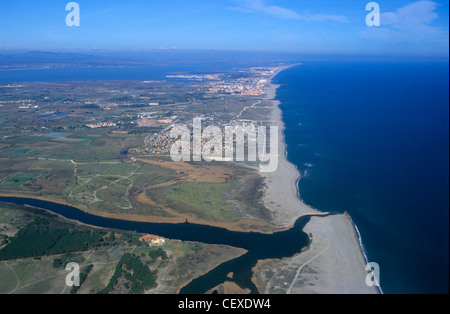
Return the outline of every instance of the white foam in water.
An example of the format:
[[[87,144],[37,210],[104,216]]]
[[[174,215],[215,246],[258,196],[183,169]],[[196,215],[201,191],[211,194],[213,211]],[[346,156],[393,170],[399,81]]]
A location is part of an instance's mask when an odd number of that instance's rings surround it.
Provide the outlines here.
[[[366,264],[369,264],[367,253],[363,244],[361,235],[359,230],[357,226],[353,221],[348,213],[347,214],[347,215],[350,221],[354,227],[358,236],[358,240],[360,245],[361,250],[363,254],[365,261]],[[383,294],[383,292],[381,286],[378,286],[378,288],[381,294]]]

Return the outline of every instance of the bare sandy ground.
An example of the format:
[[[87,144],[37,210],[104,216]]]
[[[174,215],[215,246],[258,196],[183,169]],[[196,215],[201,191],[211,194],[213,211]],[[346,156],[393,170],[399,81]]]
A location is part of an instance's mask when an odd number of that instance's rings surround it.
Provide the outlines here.
[[[195,182],[219,183],[228,182],[232,176],[233,170],[228,167],[212,166],[207,166],[203,165],[199,166],[182,162],[165,161],[157,159],[137,158],[138,161],[149,164],[169,169],[174,170],[179,174],[184,173],[190,181]]]
[[[344,214],[325,217],[313,217],[304,230],[311,235],[311,246],[303,252],[292,257],[281,260],[260,261],[254,269],[253,280],[261,294],[375,294],[380,292],[376,287],[366,286],[366,277],[368,273],[365,269],[365,259],[360,249],[359,242],[352,224]]]
[[[235,283],[233,282],[227,281],[209,290],[206,294],[212,294],[216,290],[218,294],[233,295],[246,294],[250,294],[252,290],[248,289],[244,289],[239,286]]]
[[[253,280],[261,293],[326,294],[332,293],[347,294],[364,293],[362,294],[378,293],[378,288],[368,287],[365,280],[368,273],[365,269],[366,263],[354,226],[346,215],[334,215],[323,217],[313,217],[303,230],[310,235],[311,246],[293,257],[280,260],[259,261],[254,270]],[[300,174],[296,167],[286,160],[286,153],[283,133],[284,125],[278,101],[274,100],[278,85],[272,84],[266,99],[273,99],[272,119],[271,124],[279,127],[279,166],[276,172],[270,173],[260,173],[265,178],[267,186],[264,195],[264,203],[272,212],[275,224],[281,228],[289,228],[301,216],[311,214],[322,214],[301,201],[298,194],[297,185]]]

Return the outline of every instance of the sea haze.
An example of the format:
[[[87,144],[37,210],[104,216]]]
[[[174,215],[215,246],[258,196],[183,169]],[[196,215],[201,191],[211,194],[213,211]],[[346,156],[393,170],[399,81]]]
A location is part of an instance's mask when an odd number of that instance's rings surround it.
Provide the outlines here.
[[[289,161],[297,165],[303,176],[299,182],[300,196],[307,204],[324,211],[348,212],[359,229],[369,262],[378,262],[381,269],[381,285],[384,293],[448,293],[449,237],[448,213],[449,199],[449,89],[449,63],[427,62],[356,62],[309,62],[283,72],[276,77],[276,83],[283,84],[277,92],[286,126],[285,134]]]

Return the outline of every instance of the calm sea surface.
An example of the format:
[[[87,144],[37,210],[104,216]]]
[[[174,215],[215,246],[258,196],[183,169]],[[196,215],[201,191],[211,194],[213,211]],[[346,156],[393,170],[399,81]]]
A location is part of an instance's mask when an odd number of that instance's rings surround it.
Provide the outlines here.
[[[369,261],[379,263],[381,270],[381,286],[384,293],[448,293],[449,267],[449,117],[449,63],[332,62],[311,62],[282,72],[277,76],[276,82],[284,85],[277,91],[286,127],[285,133],[289,160],[297,165],[303,176],[299,182],[300,196],[308,204],[321,210],[348,211],[360,231]]]

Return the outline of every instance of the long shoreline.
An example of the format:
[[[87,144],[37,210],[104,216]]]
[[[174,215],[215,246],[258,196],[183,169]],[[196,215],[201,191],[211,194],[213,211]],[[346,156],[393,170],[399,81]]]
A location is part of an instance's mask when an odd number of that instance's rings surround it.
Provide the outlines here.
[[[264,196],[264,202],[271,211],[275,219],[275,225],[281,229],[288,228],[294,224],[296,220],[303,216],[310,215],[320,215],[324,213],[315,209],[301,201],[300,194],[298,187],[298,182],[301,178],[300,172],[297,166],[289,161],[287,157],[287,144],[285,140],[284,132],[286,127],[282,117],[282,112],[280,108],[281,103],[276,97],[277,90],[281,86],[273,83],[274,78],[283,71],[302,64],[299,63],[287,66],[284,66],[274,73],[269,79],[269,87],[265,99],[272,102],[272,107],[270,117],[270,125],[278,127],[278,138],[279,142],[278,153],[278,169],[272,173],[259,173],[264,178],[268,188]]]
[[[367,265],[368,264],[371,263],[370,262],[367,255],[367,252],[362,241],[362,237],[357,226],[352,219],[348,212],[343,213],[352,225],[353,227],[360,246],[361,253]],[[377,288],[380,294],[384,294],[382,289],[381,286],[377,286],[376,288]]]
[[[298,166],[288,160],[288,146],[285,140],[284,133],[286,127],[280,107],[281,102],[276,97],[277,90],[280,86],[273,83],[273,79],[281,72],[289,68],[299,65],[299,64],[284,67],[275,73],[270,79],[270,87],[266,99],[272,101],[273,107],[271,117],[279,128],[279,144],[280,146],[279,163],[281,167],[279,176],[286,179],[281,186],[286,187],[286,181],[292,183],[294,177],[296,177],[294,186],[296,191],[295,196],[298,201],[298,206],[293,209],[299,212],[293,216],[297,219],[302,216],[311,215],[311,211],[319,215],[324,212],[318,210],[305,203],[302,199],[299,187],[299,183],[301,176]],[[348,265],[349,262],[344,260],[344,256],[341,256],[341,261],[337,260],[334,262],[345,265],[349,268],[354,267],[358,268],[358,279],[364,278],[365,268],[368,263],[368,258],[358,228],[348,213],[341,214],[348,223],[343,223],[341,217],[337,218],[328,218],[329,223],[335,228],[341,228],[338,233],[345,234],[349,237],[354,237],[347,243],[340,243],[344,250],[352,252],[359,255],[362,259],[357,266],[354,260],[352,265]],[[372,289],[369,289],[360,283],[356,284],[348,282],[344,290],[356,290],[361,289],[369,293],[382,293],[381,287],[375,287],[376,292]],[[309,222],[305,227],[305,233],[309,224],[315,232],[311,233],[314,240],[316,233],[319,237],[328,236],[332,233],[326,231],[322,232],[316,229],[319,223]],[[265,177],[269,182],[269,192],[271,188],[279,193],[279,184],[270,183],[274,176],[269,175]],[[292,221],[286,221],[286,217],[282,217],[278,223],[290,225]],[[256,285],[257,280],[255,274],[261,267],[255,266],[253,280]],[[319,287],[315,292],[327,291],[326,283],[323,287]],[[289,165],[288,169],[293,167],[295,170],[291,172],[286,172],[283,165]],[[269,196],[265,195],[265,201],[269,203],[275,200]],[[277,263],[282,261],[261,261],[257,264],[272,263]],[[299,266],[299,273],[308,262]],[[294,286],[297,276],[296,276],[290,287]],[[326,248],[321,254],[327,254]],[[330,267],[326,263],[320,266]],[[266,290],[260,286],[257,290]],[[304,252],[298,254],[300,257]],[[329,254],[331,257],[334,252]],[[354,243],[358,244],[356,248]]]

